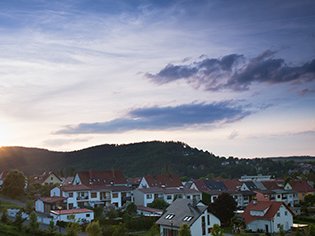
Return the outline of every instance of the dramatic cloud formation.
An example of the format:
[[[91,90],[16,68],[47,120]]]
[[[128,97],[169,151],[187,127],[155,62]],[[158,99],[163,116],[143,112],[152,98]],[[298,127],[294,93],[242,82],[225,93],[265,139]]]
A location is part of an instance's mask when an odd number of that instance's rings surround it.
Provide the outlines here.
[[[248,59],[243,55],[233,54],[225,56],[220,59],[210,58],[205,58],[200,61],[196,61],[188,65],[176,65],[170,64],[156,74],[147,73],[146,76],[156,83],[161,84],[172,82],[172,81],[184,79],[196,87],[202,87],[206,90],[215,91],[225,89],[230,89],[235,91],[248,90],[250,85],[255,82],[258,83],[272,83],[301,82],[306,82],[315,80],[315,59],[300,66],[289,66],[284,59],[279,58],[275,58],[275,52],[267,50],[260,55],[252,59]]]
[[[127,114],[127,118],[120,118],[105,122],[93,123],[83,123],[76,126],[69,126],[64,129],[57,132],[59,134],[95,133],[101,133],[122,132],[132,130],[159,130],[183,127],[197,125],[218,123],[219,122],[223,123],[232,122],[243,118],[251,113],[242,106],[236,104],[232,101],[221,102],[208,104],[201,103],[197,104],[187,104],[174,107],[155,107],[134,109]]]

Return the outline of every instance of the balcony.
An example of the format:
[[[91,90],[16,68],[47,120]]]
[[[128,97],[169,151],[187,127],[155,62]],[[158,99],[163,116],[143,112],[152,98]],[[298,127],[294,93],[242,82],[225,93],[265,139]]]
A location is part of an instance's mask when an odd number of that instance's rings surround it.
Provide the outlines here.
[[[85,201],[89,200],[89,197],[87,196],[80,196],[76,198],[78,202],[79,201]]]

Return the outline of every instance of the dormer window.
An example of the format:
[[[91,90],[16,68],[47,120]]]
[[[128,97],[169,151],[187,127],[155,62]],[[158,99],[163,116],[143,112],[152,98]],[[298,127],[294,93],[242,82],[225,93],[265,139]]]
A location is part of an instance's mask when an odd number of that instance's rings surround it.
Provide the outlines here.
[[[183,221],[187,222],[192,221],[190,220],[194,217],[192,216],[185,216],[183,220]]]
[[[165,219],[169,220],[173,218],[174,218],[175,214],[169,214],[167,215],[166,215]]]

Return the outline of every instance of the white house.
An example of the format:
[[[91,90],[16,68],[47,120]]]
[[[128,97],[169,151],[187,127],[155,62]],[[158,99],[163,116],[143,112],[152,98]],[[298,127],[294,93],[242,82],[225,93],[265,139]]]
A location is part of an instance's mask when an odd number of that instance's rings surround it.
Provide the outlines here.
[[[51,214],[50,213],[51,210],[55,210],[63,207],[65,203],[66,199],[67,198],[54,196],[55,197],[42,197],[36,200],[35,203],[35,211],[39,213]]]
[[[73,180],[72,184],[68,184],[60,187],[56,187],[51,190],[50,195],[51,197],[56,196],[63,197],[67,198],[66,203],[66,208],[69,209],[78,208],[82,208],[90,206],[93,207],[99,205],[107,206],[112,205],[118,208],[122,207],[125,203],[132,200],[132,189],[128,185],[127,180],[125,179],[120,171],[87,171],[85,172],[78,172],[75,176]]]
[[[51,209],[50,214],[53,218],[54,222],[58,221],[71,222],[83,223],[90,222],[93,220],[94,220],[94,214],[93,210],[82,208],[83,209],[79,209],[59,210],[52,210]]]
[[[150,188],[140,188],[136,189],[133,191],[133,195],[134,201],[137,206],[143,206],[147,207],[147,205],[151,203],[156,199],[162,199],[169,204],[171,204],[174,200],[179,198],[188,199],[192,200],[193,199],[200,201],[202,197],[202,193],[197,190],[182,187],[176,188],[166,188],[152,187]]]
[[[177,199],[167,208],[165,213],[160,217],[156,223],[160,226],[160,235],[163,236],[173,235],[174,236],[178,235],[178,232],[181,225],[186,224],[190,227],[191,235],[210,236],[213,225],[216,224],[220,225],[220,220],[214,215],[208,211],[208,207],[201,202],[196,202],[192,200],[186,199]]]
[[[252,201],[246,208],[243,214],[244,220],[246,225],[246,229],[255,232],[259,231],[263,231],[267,233],[276,233],[280,231],[281,225],[284,231],[290,230],[293,225],[293,213],[286,204],[282,202],[270,201]]]

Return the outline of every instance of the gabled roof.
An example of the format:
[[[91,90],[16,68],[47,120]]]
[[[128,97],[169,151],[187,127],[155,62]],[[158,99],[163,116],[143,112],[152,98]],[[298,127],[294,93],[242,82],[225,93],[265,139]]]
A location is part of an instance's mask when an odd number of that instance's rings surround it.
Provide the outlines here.
[[[243,215],[245,223],[247,224],[253,221],[258,220],[267,220],[269,221],[273,219],[279,210],[281,206],[282,206],[286,207],[289,212],[293,215],[292,211],[290,210],[286,204],[282,202],[270,201],[252,201],[245,209]],[[255,216],[251,215],[251,211],[266,211],[264,215],[262,216]]]
[[[222,192],[227,191],[229,190],[227,188],[222,181],[216,180],[209,180],[205,179],[203,180],[195,180],[194,182],[199,191],[205,192],[216,191]]]
[[[156,223],[156,224],[175,227],[179,228],[181,224],[186,224],[190,226],[200,217],[207,208],[208,207],[201,203],[196,204],[198,205],[193,206],[193,201],[188,199],[176,199],[166,210],[166,212],[160,217]],[[191,217],[189,221],[188,222],[186,217],[187,217]],[[186,222],[184,219],[186,218]]]
[[[77,173],[83,185],[89,186],[96,185],[127,185],[127,181],[122,172],[118,170],[110,170],[106,171],[82,171]]]
[[[247,181],[243,182],[249,189],[250,190],[257,190],[258,188],[256,184],[252,181]]]
[[[46,171],[41,174],[42,175],[36,176],[34,178],[34,182],[37,183],[42,184],[49,176],[54,175],[61,183],[62,181],[62,179],[52,171]]]
[[[163,174],[154,177],[150,175],[148,175],[144,177],[150,187],[178,187],[182,186],[182,183],[179,177],[179,176],[174,175],[170,174]]]
[[[166,194],[200,194],[200,192],[198,190],[186,188],[181,188],[183,187],[177,188],[167,188],[153,187],[151,188],[138,188],[137,190],[146,194],[157,194],[161,193]]]
[[[228,191],[237,191],[241,188],[239,187],[243,184],[237,179],[225,179],[227,180],[222,180],[223,183]]]
[[[283,181],[278,181],[274,180],[272,181],[262,181],[262,183],[267,190],[270,190],[283,189],[284,187]]]
[[[53,210],[49,211],[53,214],[58,215],[78,214],[81,213],[93,213],[93,210],[88,209],[84,208],[77,208],[77,209],[61,210]]]
[[[54,203],[61,202],[67,198],[63,197],[59,197],[56,196],[52,197],[44,197],[38,198],[45,203],[50,203],[50,204]]]
[[[293,180],[295,181],[290,181],[290,185],[291,185],[293,191],[301,193],[315,192],[315,190],[307,181],[303,180]]]

